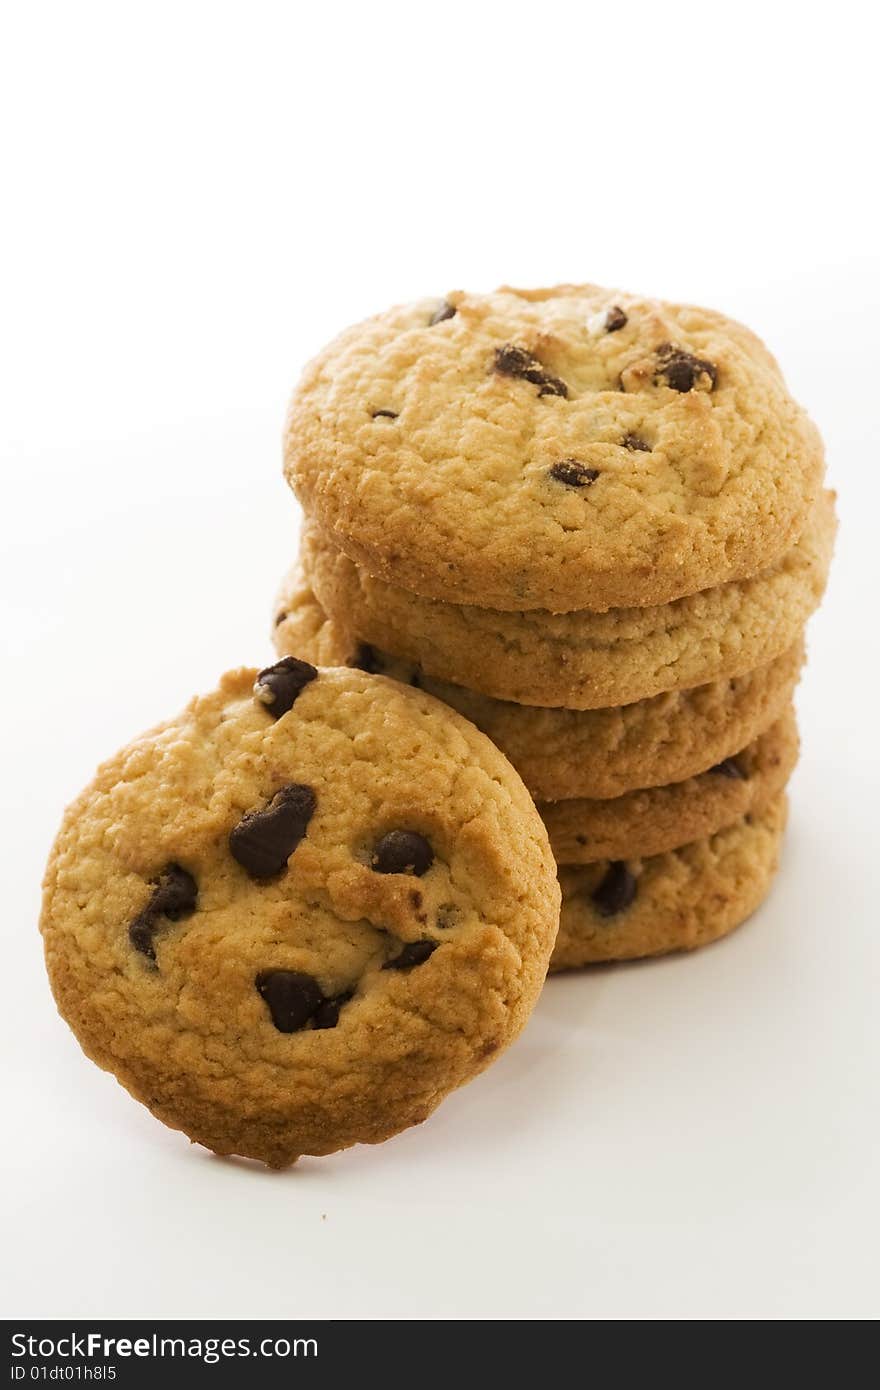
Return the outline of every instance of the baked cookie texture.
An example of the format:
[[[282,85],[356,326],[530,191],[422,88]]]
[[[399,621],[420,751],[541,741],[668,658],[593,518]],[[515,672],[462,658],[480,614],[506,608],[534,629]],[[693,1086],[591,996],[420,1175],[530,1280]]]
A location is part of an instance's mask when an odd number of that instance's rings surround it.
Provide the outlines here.
[[[761,810],[782,792],[797,762],[799,743],[793,708],[748,747],[697,776],[678,783],[630,792],[613,800],[572,799],[539,806],[557,862],[562,865],[654,856],[706,837],[750,814]]]
[[[691,778],[736,755],[780,717],[790,703],[805,658],[802,638],[774,661],[736,678],[722,678],[692,689],[668,692],[627,705],[583,711],[523,705],[500,700],[427,676],[418,666],[361,643],[356,636],[327,617],[296,564],[284,578],[273,609],[273,640],[279,655],[296,655],[319,665],[358,665],[425,689],[469,718],[508,756],[537,802],[550,802],[577,798],[612,799],[641,788],[654,787]]]
[[[582,285],[561,285],[551,289],[475,295],[460,292],[392,309],[344,332],[308,366],[291,402],[285,433],[285,471],[304,507],[345,555],[370,574],[433,599],[514,611],[562,612],[654,605],[756,574],[772,564],[797,541],[820,489],[824,457],[819,433],[789,394],[776,361],[753,332],[713,311]]]
[[[750,815],[710,837],[650,858],[585,865],[560,869],[563,901],[559,933],[551,962],[551,970],[558,971],[601,962],[624,960],[701,947],[727,934],[749,917],[766,895],[776,871],[788,808],[783,794],[757,815]]]
[[[325,1154],[359,1142],[375,1143],[425,1119],[448,1092],[481,1071],[522,1029],[542,986],[558,922],[559,891],[545,829],[518,775],[485,736],[426,693],[357,670],[321,670],[288,660],[260,674],[244,668],[224,676],[217,691],[192,701],[181,715],[137,739],[106,763],[67,812],[47,866],[41,924],[50,979],[59,1008],[87,1053],[166,1123],[221,1154],[242,1154],[281,1168],[303,1154]]]
[[[627,704],[670,691],[742,675],[779,657],[794,644],[824,592],[836,528],[834,493],[821,494],[803,536],[781,559],[759,574],[655,606],[558,614],[541,611],[505,612],[423,598],[397,585],[374,577],[351,560],[312,525],[304,529],[301,553],[305,575],[325,612],[341,626],[353,628],[366,643],[418,664],[428,676],[456,683],[500,700],[577,710]]]

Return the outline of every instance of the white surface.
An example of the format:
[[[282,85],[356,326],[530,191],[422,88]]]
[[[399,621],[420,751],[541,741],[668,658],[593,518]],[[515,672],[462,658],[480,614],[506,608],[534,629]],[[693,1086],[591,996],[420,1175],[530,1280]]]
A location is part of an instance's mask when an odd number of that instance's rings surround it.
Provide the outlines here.
[[[4,129],[16,132],[5,181],[2,391],[4,541],[0,590],[4,644],[2,1037],[9,1060],[2,1192],[9,1209],[6,1316],[778,1318],[877,1316],[878,843],[877,618],[880,505],[876,376],[879,297],[871,128],[876,126],[874,46],[857,25],[865,6],[838,4],[830,32],[803,6],[728,8],[715,17],[634,5],[599,18],[582,6],[198,6],[21,5],[1,46]],[[271,593],[295,545],[295,510],[277,470],[284,397],[303,358],[346,321],[410,294],[584,277],[718,304],[765,335],[824,430],[843,523],[828,602],[810,630],[811,663],[799,696],[804,746],[782,874],[769,904],[738,935],[698,956],[551,981],[521,1042],[417,1132],[277,1175],[212,1158],[161,1127],[83,1057],[50,1003],[35,926],[41,868],[62,809],[104,756],[234,664],[264,659]]]

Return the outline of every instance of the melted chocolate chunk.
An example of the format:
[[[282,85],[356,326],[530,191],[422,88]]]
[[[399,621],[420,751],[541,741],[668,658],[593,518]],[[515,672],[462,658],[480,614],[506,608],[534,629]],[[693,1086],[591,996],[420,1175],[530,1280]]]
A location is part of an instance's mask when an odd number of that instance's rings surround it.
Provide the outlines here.
[[[701,359],[688,352],[669,343],[663,343],[656,349],[657,363],[657,384],[664,383],[680,393],[686,393],[699,386],[704,389],[712,390],[717,382],[717,367],[707,359]]]
[[[420,876],[424,875],[433,864],[434,858],[432,847],[424,837],[414,831],[394,830],[385,834],[376,844],[371,855],[370,866],[376,872],[386,874],[397,874],[410,873]]]
[[[316,808],[316,797],[312,787],[300,784],[290,784],[281,788],[264,808],[247,813],[229,835],[229,847],[233,856],[252,878],[259,880],[271,878],[285,869],[289,858],[305,834],[310,820]]]
[[[318,677],[318,671],[313,665],[291,656],[283,658],[273,665],[259,672],[254,688],[255,696],[276,719],[289,711],[306,685]]]
[[[387,409],[382,409],[372,412],[372,418],[375,419],[379,418],[398,419],[398,413]]]
[[[153,920],[145,914],[141,914],[129,925],[129,939],[132,946],[150,960],[155,961],[156,957],[153,939],[156,926]]]
[[[176,864],[170,864],[160,876],[150,905],[154,915],[162,915],[175,922],[190,915],[194,911],[197,898],[197,887],[193,876]]]
[[[431,317],[429,321],[429,326],[434,326],[455,316],[457,311],[455,307],[444,300]]]
[[[325,998],[312,1017],[312,1024],[315,1029],[324,1029],[336,1027],[342,1006],[352,998],[352,990],[330,998]]]
[[[728,758],[723,760],[718,764],[709,769],[710,773],[718,774],[730,779],[747,780],[745,773],[737,763],[734,758]]]
[[[405,944],[401,952],[383,965],[382,970],[408,970],[426,961],[432,954],[437,947],[439,943],[429,940],[422,940]]]
[[[623,861],[617,861],[610,864],[606,873],[591,895],[592,902],[600,916],[609,917],[616,915],[630,906],[636,897],[637,887],[637,880]]]
[[[525,380],[539,387],[538,395],[567,397],[568,389],[564,382],[546,371],[542,364],[525,349],[513,344],[506,344],[495,351],[494,369],[497,373]]]
[[[637,435],[632,433],[627,433],[623,438],[621,442],[622,446],[629,451],[634,452],[640,451],[645,452],[651,452],[651,446]]]
[[[284,622],[288,615],[287,612],[282,610],[276,615],[274,625],[276,628]]]
[[[586,466],[574,459],[565,459],[552,465],[548,471],[549,477],[568,486],[578,488],[590,486],[599,476],[599,470]]]
[[[155,961],[154,935],[158,929],[160,917],[176,922],[192,914],[196,906],[198,889],[194,878],[177,864],[173,863],[167,866],[153,883],[154,891],[147,904],[129,926],[129,938],[132,945],[151,960]]]
[[[256,988],[268,1006],[274,1026],[281,1032],[290,1033],[301,1030],[317,1013],[326,1001],[316,980],[304,973],[284,970],[269,970],[257,974],[255,982]]]
[[[624,327],[628,321],[628,317],[622,308],[618,305],[614,305],[609,308],[606,316],[605,325],[606,331],[610,333],[618,331]]]

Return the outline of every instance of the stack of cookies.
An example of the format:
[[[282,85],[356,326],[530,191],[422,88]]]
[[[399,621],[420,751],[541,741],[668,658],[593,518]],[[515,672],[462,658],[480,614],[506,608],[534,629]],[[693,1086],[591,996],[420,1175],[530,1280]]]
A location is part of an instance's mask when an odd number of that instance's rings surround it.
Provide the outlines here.
[[[276,1166],[387,1137],[425,1119],[448,1092],[478,1074],[516,1038],[537,1000],[547,971],[695,946],[731,931],[763,898],[775,870],[785,819],[785,786],[799,750],[791,699],[803,659],[803,626],[823,593],[834,533],[833,497],[822,491],[822,444],[759,340],[718,314],[568,285],[552,291],[465,296],[394,310],[346,333],[309,368],[291,406],[286,467],[308,514],[299,563],[285,580],[274,631],[280,660],[261,671],[240,669],[110,759],[67,811],[47,867],[41,925],[54,997],[87,1053],[160,1118],[216,1152],[243,1154]]]
[[[799,752],[792,698],[804,657],[804,626],[824,591],[835,533],[834,496],[822,490],[823,452],[818,432],[789,394],[776,361],[753,333],[718,313],[580,285],[463,295],[396,308],[346,332],[309,366],[292,400],[285,441],[286,473],[307,514],[299,560],[285,579],[274,617],[277,652],[326,665],[350,665],[426,689],[469,718],[507,754],[539,806],[558,864],[564,904],[553,969],[693,947],[725,935],[755,909],[773,880],[785,823],[785,787]]]

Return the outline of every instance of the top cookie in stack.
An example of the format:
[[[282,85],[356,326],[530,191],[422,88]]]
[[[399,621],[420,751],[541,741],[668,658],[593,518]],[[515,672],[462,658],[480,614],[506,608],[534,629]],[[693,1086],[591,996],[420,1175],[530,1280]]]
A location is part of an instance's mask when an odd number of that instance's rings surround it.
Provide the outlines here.
[[[291,407],[286,432],[286,474],[325,538],[366,573],[426,599],[516,613],[539,609],[552,614],[660,605],[760,573],[777,563],[802,535],[819,491],[823,469],[821,438],[801,408],[792,400],[774,358],[749,330],[717,313],[578,285],[545,290],[501,290],[486,297],[459,293],[394,309],[345,332],[309,366]]]
[[[479,724],[509,756],[538,802],[562,871],[563,910],[554,968],[694,946],[728,931],[752,911],[771,882],[785,821],[784,787],[798,753],[791,698],[803,658],[803,628],[824,590],[835,532],[833,495],[822,491],[823,449],[817,431],[789,394],[775,359],[749,330],[715,312],[566,284],[550,290],[463,294],[394,309],[346,332],[308,367],[291,405],[286,434],[285,470],[307,513],[299,566],[286,579],[275,615],[278,653],[363,666],[430,689]]]

